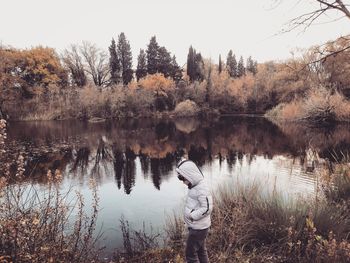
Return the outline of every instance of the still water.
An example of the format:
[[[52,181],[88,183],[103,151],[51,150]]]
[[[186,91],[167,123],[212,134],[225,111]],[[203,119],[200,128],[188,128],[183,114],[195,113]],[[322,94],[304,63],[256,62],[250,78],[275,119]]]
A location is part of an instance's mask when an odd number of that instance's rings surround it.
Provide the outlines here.
[[[45,190],[47,180],[45,175],[49,169],[62,171],[63,177],[60,187],[63,191],[71,188],[79,190],[85,197],[88,209],[91,204],[91,192],[88,187],[90,178],[96,179],[100,200],[97,228],[104,233],[101,245],[107,246],[106,253],[111,252],[113,248],[122,246],[122,234],[119,228],[121,216],[130,222],[131,227],[138,230],[145,224],[147,229],[161,232],[163,224],[172,213],[179,214],[187,191],[183,184],[177,180],[175,172],[176,163],[185,155],[200,166],[214,192],[219,185],[233,186],[237,183],[257,182],[265,189],[276,188],[280,191],[292,196],[297,195],[313,194],[317,185],[318,168],[341,152],[348,152],[350,148],[350,133],[348,125],[341,125],[324,128],[293,124],[278,126],[261,117],[227,117],[212,121],[203,121],[195,119],[167,120],[128,120],[98,123],[91,123],[76,121],[44,122],[12,122],[8,128],[8,140],[26,155],[27,182]]]

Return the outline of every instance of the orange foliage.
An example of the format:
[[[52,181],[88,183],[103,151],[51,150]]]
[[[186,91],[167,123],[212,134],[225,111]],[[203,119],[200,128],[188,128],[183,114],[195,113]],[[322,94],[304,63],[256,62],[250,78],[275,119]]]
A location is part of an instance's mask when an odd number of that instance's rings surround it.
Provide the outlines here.
[[[51,84],[64,84],[67,80],[67,75],[60,62],[59,56],[56,53],[52,48],[37,47],[27,50],[19,50],[12,48],[4,49],[6,48],[0,48],[0,80],[1,86],[8,88],[19,87],[31,87],[36,85],[41,86],[47,86]]]
[[[54,49],[41,47],[40,46],[31,49],[22,51],[22,55],[25,59],[24,60],[24,67],[25,73],[28,77],[28,81],[36,85],[42,85],[46,86],[50,84],[59,84],[64,81],[65,73],[63,68],[60,62],[59,58]]]
[[[171,90],[175,88],[175,82],[170,78],[165,78],[163,74],[158,73],[156,74],[148,75],[144,78],[140,79],[138,83],[140,87],[145,89],[154,91],[158,93],[159,92],[166,92]]]

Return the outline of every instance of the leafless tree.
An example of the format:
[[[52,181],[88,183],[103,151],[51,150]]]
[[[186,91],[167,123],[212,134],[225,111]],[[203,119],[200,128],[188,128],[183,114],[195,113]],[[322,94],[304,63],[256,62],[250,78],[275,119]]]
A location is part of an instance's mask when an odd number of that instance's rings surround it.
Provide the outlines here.
[[[286,31],[290,31],[295,29],[301,27],[305,30],[312,25],[319,19],[323,16],[329,15],[332,11],[335,15],[330,22],[339,20],[345,18],[350,19],[350,11],[349,9],[350,1],[338,0],[312,0],[316,4],[315,9],[309,12],[300,15],[289,21]],[[298,0],[298,3],[302,2],[302,0]]]
[[[106,52],[105,52],[98,48],[93,44],[89,42],[84,41],[80,49],[82,55],[86,63],[85,67],[85,71],[91,76],[93,81],[95,85],[99,86],[103,86],[108,84],[109,80],[109,71],[108,58]]]
[[[292,19],[287,23],[287,27],[281,31],[283,33],[290,32],[296,29],[301,28],[305,31],[311,26],[317,23],[321,18],[328,17],[328,22],[333,22],[344,18],[350,20],[350,0],[313,0],[309,3],[315,3],[315,8],[313,10],[300,15]],[[350,35],[348,36],[342,36],[343,40],[347,40],[349,44],[336,49],[322,48],[322,46],[318,49],[319,53],[317,57],[314,61],[311,61],[308,65],[316,63],[324,62],[328,58],[336,55],[350,49]],[[274,4],[278,5],[285,0],[273,0]],[[324,46],[331,46],[332,41],[329,42],[324,44]],[[295,0],[297,4],[304,2],[303,0]],[[333,41],[335,44],[338,39]],[[328,15],[332,12],[332,16]]]
[[[65,50],[62,56],[62,60],[63,60],[65,66],[70,73],[71,79],[74,85],[81,87],[85,85],[86,85],[87,81],[86,75],[84,69],[83,60],[82,62],[82,57],[79,53],[79,47],[76,45],[71,45],[70,48]]]

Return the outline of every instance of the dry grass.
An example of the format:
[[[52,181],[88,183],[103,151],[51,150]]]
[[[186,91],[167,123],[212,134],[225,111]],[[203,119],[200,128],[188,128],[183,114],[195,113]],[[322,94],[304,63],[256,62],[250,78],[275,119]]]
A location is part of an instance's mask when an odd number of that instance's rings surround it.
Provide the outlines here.
[[[20,153],[16,161],[3,158],[0,164],[1,173],[0,182],[0,196],[1,200],[0,209],[0,256],[1,262],[95,262],[99,260],[100,250],[96,244],[95,229],[98,211],[98,197],[96,184],[91,182],[93,201],[91,215],[87,216],[84,205],[84,200],[81,194],[77,193],[75,198],[69,198],[70,192],[61,192],[58,182],[63,178],[59,171],[52,173],[48,170],[47,177],[48,187],[44,192],[24,183],[24,167],[25,159]],[[8,151],[5,139],[6,122],[0,121],[0,148],[1,156],[6,155]],[[13,185],[13,181],[18,182]]]
[[[237,185],[233,187],[220,187],[214,197],[215,207],[212,216],[212,225],[207,241],[210,260],[217,263],[232,262],[336,262],[350,262],[350,244],[349,240],[350,228],[350,216],[348,208],[344,203],[349,201],[349,195],[340,194],[340,189],[349,188],[341,182],[342,188],[330,183],[327,191],[333,191],[333,197],[336,192],[338,198],[330,202],[330,195],[326,194],[314,199],[292,199],[275,191],[271,193],[264,192],[255,184]],[[146,250],[134,257],[129,258],[130,261],[119,261],[122,262],[141,262],[136,260],[159,262],[185,262],[184,255],[184,245],[186,237],[182,218],[174,214],[167,223],[165,232],[167,239],[164,247]],[[348,166],[345,173],[348,177],[349,168]]]
[[[350,103],[344,96],[337,92],[333,93],[331,91],[324,88],[319,89],[308,92],[305,98],[301,100],[299,99],[286,103],[280,104],[265,114],[267,117],[275,120],[286,121],[306,121],[314,123],[328,123],[338,121],[350,121]]]

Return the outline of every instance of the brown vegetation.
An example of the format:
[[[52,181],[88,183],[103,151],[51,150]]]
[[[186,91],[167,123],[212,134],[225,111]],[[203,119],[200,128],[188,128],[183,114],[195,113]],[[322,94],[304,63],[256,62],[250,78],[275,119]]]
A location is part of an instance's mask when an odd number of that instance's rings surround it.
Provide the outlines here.
[[[203,60],[201,68],[202,80],[192,80],[185,74],[177,81],[160,73],[146,75],[137,81],[132,81],[126,85],[110,83],[105,53],[92,44],[86,43],[82,46],[73,46],[63,54],[63,66],[53,49],[40,47],[27,50],[20,50],[4,47],[0,48],[1,92],[0,108],[12,119],[31,120],[35,119],[100,118],[109,118],[171,115],[177,104],[189,100],[194,101],[201,112],[238,113],[264,113],[272,109],[267,115],[278,120],[291,121],[305,120],[314,122],[335,121],[349,121],[349,103],[348,98],[350,89],[349,68],[349,49],[342,50],[349,45],[349,37],[342,37],[324,45],[311,48],[303,53],[302,58],[294,58],[281,63],[269,62],[258,65],[257,72],[247,71],[239,77],[232,77],[225,67],[218,71],[217,66],[208,60]],[[334,53],[335,49],[343,52]]]
[[[275,191],[269,194],[264,192],[256,185],[238,185],[230,189],[223,187],[215,194],[215,208],[212,215],[212,224],[207,243],[210,258],[212,262],[329,262],[350,262],[350,242],[349,238],[350,228],[349,205],[350,191],[349,166],[345,164],[339,164],[334,172],[328,172],[324,170],[322,185],[324,189],[317,193],[316,198],[310,197],[306,199],[289,199]],[[149,261],[158,262],[185,262],[183,257],[184,251],[185,233],[181,218],[174,215],[169,222],[165,231],[167,240],[164,248],[158,249],[154,248],[141,251],[129,258],[129,262]]]
[[[98,209],[98,199],[96,183],[90,182],[94,200],[90,218],[86,215],[83,198],[78,192],[75,198],[70,192],[62,193],[57,183],[63,178],[61,174],[57,169],[55,173],[47,172],[47,181],[49,186],[47,191],[39,193],[34,186],[17,184],[12,184],[12,180],[23,181],[25,172],[23,155],[19,154],[15,162],[2,158],[0,165],[1,174],[0,181],[0,233],[1,237],[0,246],[0,258],[2,262],[96,262],[99,258],[100,251],[96,245],[95,228]],[[0,120],[0,157],[7,155],[8,150],[3,138],[6,138],[5,129],[6,121]]]

